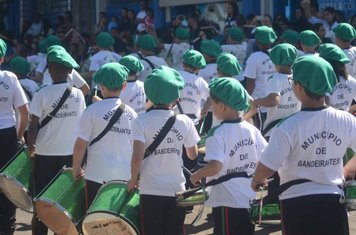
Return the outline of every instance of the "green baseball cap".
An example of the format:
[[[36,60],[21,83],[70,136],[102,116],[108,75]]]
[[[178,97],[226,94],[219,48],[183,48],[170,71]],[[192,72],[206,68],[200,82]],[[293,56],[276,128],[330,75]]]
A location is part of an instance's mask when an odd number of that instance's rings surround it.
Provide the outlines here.
[[[111,89],[120,89],[125,81],[127,80],[129,69],[119,63],[115,62],[111,62],[105,64],[98,69],[95,73],[93,79],[96,83],[103,85],[108,88]]]
[[[293,75],[293,80],[297,81],[305,88],[311,92],[317,95],[323,96],[327,93],[331,92],[337,83],[337,79],[332,67],[326,60],[318,56],[304,56],[297,58],[295,62],[292,67]]]
[[[274,31],[271,27],[265,26],[257,26],[255,30],[255,37],[256,41],[257,41],[262,44],[270,44],[274,43],[277,38],[277,37]]]
[[[351,25],[347,23],[339,23],[333,30],[333,31],[335,34],[335,36],[345,41],[350,42],[356,38],[356,32],[355,28]]]
[[[144,70],[144,67],[140,60],[134,56],[130,55],[129,55],[122,57],[119,62],[120,64],[125,66],[125,67],[129,69],[129,71],[130,71],[135,73],[140,72]]]
[[[318,52],[319,52],[319,56],[323,58],[328,61],[336,61],[341,63],[346,64],[351,62],[347,56],[342,49],[334,44],[330,43],[326,43],[321,45],[320,46]]]
[[[64,50],[62,49],[52,49],[51,51],[50,49],[47,55],[47,59],[49,63],[52,62],[57,63],[69,68],[79,68],[79,66],[75,60],[71,57],[71,55]]]
[[[292,65],[297,57],[297,49],[292,45],[288,43],[283,43],[275,46],[269,51],[269,55],[272,62],[276,65]]]
[[[244,89],[240,82],[235,79],[226,77],[222,77],[224,78],[217,78],[212,80],[209,85],[210,93],[212,95],[216,97],[228,106],[237,111],[246,110],[249,108],[249,100],[247,91]]]
[[[224,74],[230,76],[235,76],[239,75],[242,69],[236,57],[233,55],[229,53],[222,53],[217,59],[217,69]]]
[[[310,30],[305,30],[300,33],[299,38],[300,43],[308,47],[314,47],[318,46],[321,42],[320,38],[318,37],[316,33]]]
[[[186,40],[190,38],[190,32],[186,29],[182,27],[178,27],[177,29],[176,27],[175,33],[175,37],[176,37],[181,40]]]
[[[25,75],[29,73],[30,71],[30,65],[26,58],[19,56],[15,56],[10,62],[10,70],[15,73],[18,74]]]
[[[60,39],[56,36],[52,35],[50,35],[44,40],[46,40],[46,44],[47,48],[54,45],[60,45],[61,43]]]
[[[245,36],[243,32],[240,28],[236,27],[231,28],[227,29],[227,35],[233,39],[234,41],[241,42],[244,38]]]
[[[148,99],[152,102],[157,105],[158,104],[165,105],[169,104],[178,98],[179,98],[180,92],[178,92],[184,88],[184,81],[180,74],[175,70],[166,66],[161,66],[158,68],[153,70],[152,73],[147,76],[144,82],[144,87],[145,93]]]
[[[218,57],[222,51],[222,49],[219,43],[213,40],[203,40],[201,43],[200,49],[202,53],[209,55],[209,56]]]
[[[7,48],[7,46],[4,40],[0,39],[0,58],[5,56]]]
[[[198,51],[194,50],[190,50],[186,52],[185,52],[182,57],[184,63],[185,63],[195,68],[197,68],[202,69],[206,67],[206,62],[204,56]]]
[[[106,49],[107,48],[111,47],[114,43],[115,42],[113,38],[109,33],[105,32],[100,32],[96,37],[96,44],[98,47]]]
[[[299,39],[299,33],[296,31],[289,29],[288,29],[284,31],[283,32],[281,36],[281,38],[285,40],[285,42],[289,43],[293,45],[297,44]]]
[[[149,51],[154,49],[158,46],[156,41],[155,39],[152,35],[148,34],[147,34],[140,37],[139,36],[138,44],[141,49]]]

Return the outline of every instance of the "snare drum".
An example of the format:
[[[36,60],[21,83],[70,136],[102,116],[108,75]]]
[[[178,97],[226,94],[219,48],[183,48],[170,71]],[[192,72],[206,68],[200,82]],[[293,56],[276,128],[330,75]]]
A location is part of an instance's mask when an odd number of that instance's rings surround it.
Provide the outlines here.
[[[14,205],[26,211],[31,212],[33,211],[33,206],[31,194],[32,190],[32,185],[33,161],[28,155],[27,148],[23,147],[1,170],[0,177],[0,189]]]
[[[345,198],[341,201],[346,204],[346,207],[350,210],[356,210],[356,180],[352,180],[354,181],[348,181],[344,186],[344,190]]]
[[[73,179],[71,168],[64,168],[51,182],[34,200],[37,215],[44,224],[56,234],[78,234],[77,225],[85,213],[85,180],[81,178],[77,180]]]
[[[198,190],[194,195],[187,198],[183,198],[180,194],[176,194],[176,198],[177,204],[178,206],[185,207],[204,204],[207,199],[208,201],[209,196],[207,191],[205,191],[205,194],[202,190]]]
[[[84,235],[95,234],[111,234],[134,235],[139,234],[138,227],[139,229],[139,196],[137,191],[128,193],[127,188],[127,184],[123,181],[109,181],[100,188],[96,197],[88,210],[86,215],[83,220],[82,225],[82,231]]]
[[[278,204],[272,203],[274,204],[267,204],[263,205],[262,210],[261,220],[280,220],[280,212]],[[250,213],[250,217],[252,221],[256,223],[259,221],[260,215],[260,205],[259,200],[255,200],[252,204],[251,206]]]

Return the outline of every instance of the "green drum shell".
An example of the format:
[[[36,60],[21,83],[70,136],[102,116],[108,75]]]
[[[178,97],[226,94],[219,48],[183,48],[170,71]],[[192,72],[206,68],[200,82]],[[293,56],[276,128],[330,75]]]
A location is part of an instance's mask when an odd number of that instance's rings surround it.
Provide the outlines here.
[[[0,177],[0,186],[1,190],[8,198],[13,204],[22,209],[29,212],[33,212],[33,206],[31,194],[32,190],[32,186],[33,160],[29,157],[28,153],[27,148],[24,148],[19,151],[9,163],[1,170]]]
[[[73,179],[71,168],[66,168],[34,199],[37,214],[44,224],[53,231],[58,234],[69,233],[77,234],[78,232],[76,226],[79,222],[85,213],[85,181],[83,178],[76,180]]]
[[[120,211],[119,216],[122,219],[127,223],[129,224],[132,229],[131,234],[139,234],[140,222],[139,206],[140,198],[138,191],[139,190],[134,190],[136,191],[131,192],[127,199],[125,204]]]
[[[185,198],[178,198],[177,201],[177,205],[183,207],[185,207],[197,205],[201,205],[205,203],[205,201],[207,201],[209,197],[209,195],[207,191],[205,191],[205,196],[204,193],[202,191],[198,191],[196,194],[184,199]]]
[[[347,208],[351,210],[356,210],[356,180],[352,181],[348,181],[345,185],[344,188],[345,197],[344,201],[346,205]]]
[[[280,218],[280,212],[278,204],[264,204],[262,208],[262,220],[279,220]],[[254,203],[251,207],[251,213],[250,211],[251,220],[255,222],[259,220],[259,203]]]

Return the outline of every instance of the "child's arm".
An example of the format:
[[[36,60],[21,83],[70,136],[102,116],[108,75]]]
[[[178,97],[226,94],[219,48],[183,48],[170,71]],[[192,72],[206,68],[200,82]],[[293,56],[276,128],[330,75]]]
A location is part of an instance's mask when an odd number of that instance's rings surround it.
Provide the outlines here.
[[[192,146],[194,147],[186,148],[186,152],[189,159],[191,160],[195,160],[197,158],[198,154],[198,149],[197,145]]]
[[[140,141],[135,140],[133,144],[133,152],[131,162],[131,178],[128,182],[127,184],[128,190],[129,191],[133,190],[137,185],[138,183],[138,178],[141,167],[143,161],[145,149],[144,147],[144,143]]]
[[[87,146],[88,142],[78,137],[74,146],[73,155],[73,164],[72,162],[73,169],[72,173],[74,179],[78,179],[84,175],[84,172],[82,168],[81,169],[81,165]]]
[[[267,184],[267,178],[268,178],[273,175],[274,172],[275,171],[267,167],[260,162],[259,162],[255,171],[255,174],[252,179],[251,186],[254,191],[258,191],[259,190],[258,186],[262,185],[263,186]]]
[[[271,93],[266,96],[267,97],[262,98],[258,98],[253,100],[253,102],[256,106],[273,107],[279,104],[280,100],[280,96],[278,94],[274,93]]]
[[[222,167],[222,163],[218,161],[215,160],[211,160],[207,165],[193,174],[191,175],[190,180],[194,186],[198,185],[199,181],[203,178],[216,175],[217,174],[221,171]]]
[[[347,163],[344,167],[343,169],[344,173],[344,176],[347,178],[354,178],[356,173],[356,157],[355,157],[356,155],[354,155]]]

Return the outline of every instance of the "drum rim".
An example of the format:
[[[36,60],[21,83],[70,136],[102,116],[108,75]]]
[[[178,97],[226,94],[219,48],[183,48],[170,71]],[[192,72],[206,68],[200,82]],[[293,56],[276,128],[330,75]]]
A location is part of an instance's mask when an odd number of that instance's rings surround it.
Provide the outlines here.
[[[119,218],[123,220],[131,226],[136,233],[136,235],[140,234],[139,231],[139,229],[129,220],[125,217],[120,214],[119,213],[118,218]]]
[[[356,180],[350,180],[352,181],[347,181],[344,186],[344,187],[355,186],[356,186]]]
[[[33,213],[34,205],[30,191],[20,182],[14,177],[13,176],[9,176],[3,173],[0,173],[0,186],[2,181],[2,180],[7,179],[15,183],[15,185],[19,187],[25,194],[23,195],[27,195],[31,202],[32,202],[31,205],[32,209],[31,210],[21,207],[16,204],[17,207],[27,212],[32,213]],[[15,204],[7,194],[7,191],[2,189],[2,191],[13,204]],[[1,178],[2,177],[4,178]]]
[[[117,218],[118,218],[118,214],[110,211],[102,210],[98,210],[100,211],[87,212],[83,217],[81,220],[81,230],[84,234],[84,226],[85,222],[84,224],[86,217],[87,219],[87,216],[98,213],[105,213],[115,216]]]

